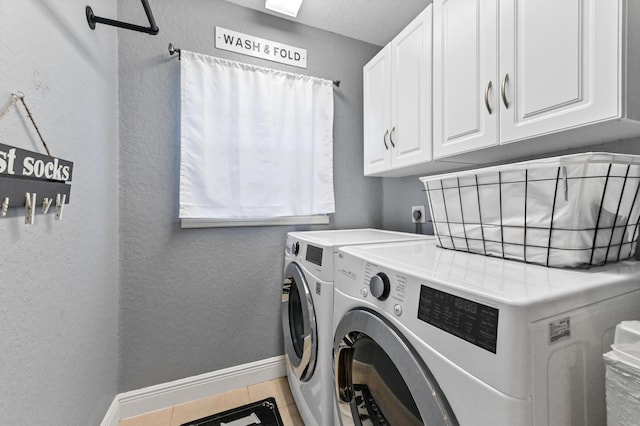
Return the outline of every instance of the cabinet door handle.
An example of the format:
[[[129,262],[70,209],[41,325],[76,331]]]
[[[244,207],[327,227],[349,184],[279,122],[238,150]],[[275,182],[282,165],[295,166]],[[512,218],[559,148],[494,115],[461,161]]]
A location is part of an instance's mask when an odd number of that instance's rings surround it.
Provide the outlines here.
[[[509,78],[508,72],[503,78],[502,80],[501,87],[501,96],[506,109],[510,108],[509,107],[509,103],[507,99],[506,98],[506,83],[508,82]]]
[[[386,140],[387,136],[389,133],[388,129],[387,129],[383,137],[383,142],[386,150],[389,150],[389,148]]]
[[[392,129],[390,134],[389,137],[392,147],[395,148],[395,144],[393,140],[393,135],[395,131],[395,125]]]
[[[489,93],[492,87],[492,81],[489,81],[489,82],[485,90],[484,97],[485,105],[487,109],[489,114],[491,115],[493,110],[492,109],[489,103]]]

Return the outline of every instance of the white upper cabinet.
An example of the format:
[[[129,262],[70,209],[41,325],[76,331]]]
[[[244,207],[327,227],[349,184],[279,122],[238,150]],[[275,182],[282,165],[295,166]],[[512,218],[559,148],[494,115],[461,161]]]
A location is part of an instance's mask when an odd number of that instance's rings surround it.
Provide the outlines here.
[[[369,175],[389,170],[391,162],[391,155],[389,137],[391,118],[391,46],[387,44],[363,69],[363,99],[364,147],[364,174]]]
[[[434,125],[433,151],[435,159],[458,153],[470,151],[498,144],[497,133],[498,126],[497,67],[497,0],[434,0],[433,46],[433,115]]]
[[[432,116],[432,9],[431,5],[391,41],[392,63],[392,115],[390,139],[394,146],[392,146],[393,167],[403,167],[431,160]]]
[[[431,72],[432,16],[432,9],[430,5],[363,68],[364,158],[364,174],[368,176],[390,176],[402,174],[402,170],[410,166],[427,163],[431,160],[432,118],[431,102],[432,96],[431,92],[432,76]]]
[[[617,117],[620,113],[618,105],[619,98],[619,8],[615,0],[510,0],[500,2],[500,142],[506,143]]]
[[[640,135],[639,115],[640,111],[639,44],[640,0],[434,0],[434,158],[477,163],[500,161],[526,155],[540,154]]]

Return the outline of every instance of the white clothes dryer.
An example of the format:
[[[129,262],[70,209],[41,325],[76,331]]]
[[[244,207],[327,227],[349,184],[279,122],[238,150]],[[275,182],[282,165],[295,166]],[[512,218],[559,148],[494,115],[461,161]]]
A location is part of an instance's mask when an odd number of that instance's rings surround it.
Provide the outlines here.
[[[282,318],[287,375],[292,393],[302,418],[306,426],[327,426],[333,424],[334,413],[332,361],[332,349],[334,258],[339,248],[347,245],[433,239],[429,236],[372,229],[351,229],[345,230],[294,232],[288,233],[285,247],[284,276],[282,288]]]
[[[434,241],[346,247],[340,249],[335,268],[334,315],[334,370],[337,423],[344,425],[420,425],[565,426],[569,425],[592,426],[606,424],[605,373],[602,357],[612,342],[616,324],[624,320],[640,318],[640,262],[626,261],[586,270],[557,269],[437,248]]]

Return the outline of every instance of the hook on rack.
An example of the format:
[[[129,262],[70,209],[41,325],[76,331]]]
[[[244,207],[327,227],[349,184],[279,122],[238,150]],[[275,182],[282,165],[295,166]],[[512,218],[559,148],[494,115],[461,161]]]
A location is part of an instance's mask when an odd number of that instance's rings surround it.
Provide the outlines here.
[[[43,214],[47,214],[49,209],[51,205],[53,200],[50,198],[44,197],[43,200],[42,208],[42,212]]]
[[[31,193],[27,192],[25,195],[25,224],[30,224],[30,225],[34,224],[35,213],[36,201],[36,193]]]
[[[1,213],[3,217],[7,215],[8,210],[9,206],[9,197],[5,197],[2,203],[2,213]]]
[[[91,7],[87,5],[85,11],[86,16],[89,27],[93,30],[95,30],[96,24],[99,23],[135,31],[146,33],[152,35],[158,35],[159,29],[156,23],[147,0],[141,0],[145,13],[149,22],[149,27],[145,27],[121,21],[100,17],[95,15]]]
[[[65,202],[66,202],[66,194],[57,194],[56,199],[56,215],[55,219],[59,221],[62,220],[62,216]]]

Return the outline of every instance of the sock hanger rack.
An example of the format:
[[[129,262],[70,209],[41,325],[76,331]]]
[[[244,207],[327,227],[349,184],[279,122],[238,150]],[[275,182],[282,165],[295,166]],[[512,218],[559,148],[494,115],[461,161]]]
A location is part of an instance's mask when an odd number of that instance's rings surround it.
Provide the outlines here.
[[[34,225],[37,202],[37,194],[41,200],[42,214],[46,216],[51,206],[55,205],[56,219],[61,221],[64,205],[69,203],[70,191],[70,186],[67,182],[72,179],[73,163],[57,157],[53,157],[25,101],[25,96],[22,92],[12,93],[13,99],[4,110],[0,112],[0,119],[4,118],[14,106],[19,103],[23,106],[27,116],[32,124],[46,152],[46,155],[3,144],[0,143],[0,217],[6,217],[10,208],[25,207],[25,224]]]

